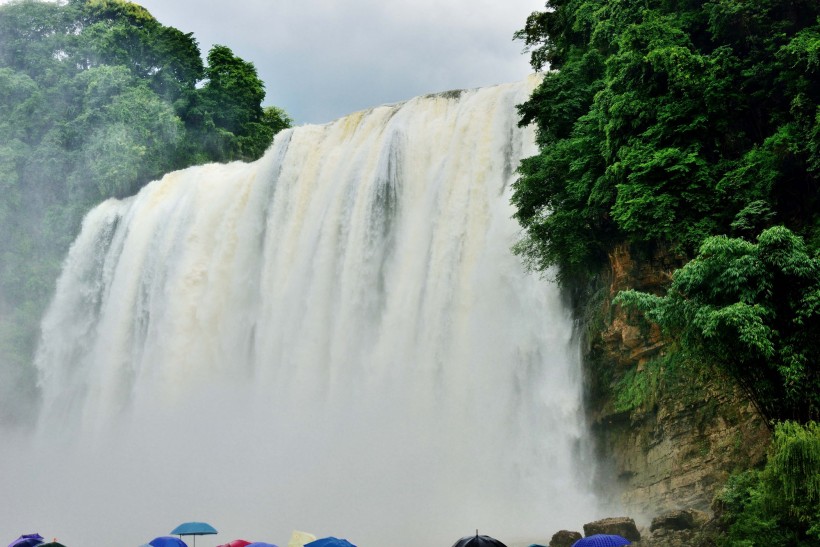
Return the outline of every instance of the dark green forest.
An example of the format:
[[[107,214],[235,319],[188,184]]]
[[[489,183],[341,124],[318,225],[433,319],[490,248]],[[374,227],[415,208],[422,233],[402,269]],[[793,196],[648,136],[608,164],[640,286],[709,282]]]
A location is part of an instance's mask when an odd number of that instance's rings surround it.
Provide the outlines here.
[[[17,405],[22,398],[7,396],[15,392],[35,392],[30,366],[39,330],[39,320],[51,295],[63,259],[86,211],[107,198],[131,196],[147,183],[173,170],[199,163],[257,159],[269,147],[275,133],[292,123],[282,108],[261,106],[266,92],[253,64],[238,57],[227,47],[219,44],[210,50],[205,63],[194,35],[161,24],[138,4],[116,0],[70,0],[60,3],[29,0],[18,0],[0,7],[0,228],[0,360],[8,365],[0,368],[8,377],[0,377],[0,421],[15,421],[29,413]]]
[[[817,545],[820,538],[820,434],[815,421],[820,417],[820,156],[820,2],[810,0],[548,0],[545,11],[533,13],[515,37],[525,42],[534,69],[546,71],[542,84],[519,109],[523,124],[536,123],[540,154],[524,160],[512,199],[524,234],[515,249],[533,271],[555,271],[559,282],[579,296],[607,266],[609,253],[623,245],[636,257],[673,256],[680,266],[663,295],[625,290],[614,301],[660,327],[677,362],[685,362],[692,379],[705,372],[734,380],[774,430],[766,468],[746,470],[736,475],[718,499],[726,529],[721,545]]]

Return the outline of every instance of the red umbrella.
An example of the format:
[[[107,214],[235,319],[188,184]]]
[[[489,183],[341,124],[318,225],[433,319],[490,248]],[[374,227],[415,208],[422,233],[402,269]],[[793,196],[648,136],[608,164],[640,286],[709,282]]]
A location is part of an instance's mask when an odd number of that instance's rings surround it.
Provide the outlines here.
[[[227,543],[216,547],[246,547],[246,546],[251,544],[251,542],[245,540],[239,539],[237,539]]]

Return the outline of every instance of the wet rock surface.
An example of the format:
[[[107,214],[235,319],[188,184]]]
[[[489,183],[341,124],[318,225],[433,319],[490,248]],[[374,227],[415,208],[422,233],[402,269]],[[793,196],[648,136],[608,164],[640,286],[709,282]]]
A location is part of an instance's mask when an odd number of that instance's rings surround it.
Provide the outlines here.
[[[585,363],[589,397],[587,407],[598,463],[596,482],[605,507],[636,516],[645,522],[653,515],[682,508],[708,510],[715,494],[733,471],[751,467],[763,461],[770,434],[766,425],[738,388],[724,379],[695,377],[692,371],[681,372],[676,384],[665,375],[659,381],[663,387],[652,393],[652,398],[628,408],[617,400],[627,374],[642,374],[653,366],[659,376],[669,371],[665,364],[657,365],[669,352],[668,343],[656,326],[643,322],[611,302],[619,291],[631,288],[662,295],[681,259],[661,252],[653,256],[634,258],[626,246],[619,246],[610,255],[610,272],[601,276],[597,302],[583,313],[588,326]]]
[[[714,539],[719,532],[714,517],[709,513],[695,509],[682,509],[663,513],[653,518],[649,528],[640,529],[632,518],[624,516],[607,518],[583,524],[584,534],[572,531],[562,530],[553,535],[548,547],[571,547],[579,539],[597,534],[619,535],[630,541],[636,547],[715,547]]]

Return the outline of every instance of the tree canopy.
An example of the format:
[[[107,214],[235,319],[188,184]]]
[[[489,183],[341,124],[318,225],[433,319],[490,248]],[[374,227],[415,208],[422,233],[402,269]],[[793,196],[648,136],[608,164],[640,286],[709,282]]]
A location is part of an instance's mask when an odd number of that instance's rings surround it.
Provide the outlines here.
[[[735,379],[766,418],[774,420],[793,420],[804,423],[820,418],[820,304],[820,258],[810,254],[803,240],[781,225],[763,231],[754,243],[739,238],[711,237],[704,242],[697,257],[675,272],[671,286],[665,296],[658,296],[632,290],[621,292],[615,301],[644,312],[647,318],[661,325],[671,337],[679,341],[682,350],[699,361],[715,364],[721,371]]]
[[[820,4],[815,0],[548,0],[545,11],[533,13],[516,36],[526,43],[534,69],[549,69],[530,99],[519,107],[523,124],[536,123],[539,153],[523,162],[512,200],[525,235],[515,248],[535,271],[557,266],[560,283],[582,287],[605,266],[610,252],[622,245],[641,256],[660,250],[679,258],[683,263],[661,295],[627,289],[613,300],[660,326],[670,342],[654,370],[672,361],[685,363],[686,373],[716,372],[738,384],[774,430],[766,468],[748,470],[733,476],[717,499],[725,529],[718,545],[814,545],[820,537],[820,514],[817,510],[820,445],[816,420],[820,417],[820,230]],[[650,384],[635,368],[622,377],[637,386]]]
[[[535,69],[549,68],[541,85],[520,109],[523,124],[537,123],[540,154],[524,161],[512,199],[525,235],[516,249],[536,271],[558,265],[560,280],[576,279],[596,273],[614,244],[626,242],[636,248],[663,247],[691,256],[705,237],[720,234],[748,236],[777,223],[786,225],[816,246],[820,225],[817,221],[820,129],[820,4],[813,0],[739,2],[732,0],[549,0],[545,11],[533,13],[516,36],[526,42]],[[750,208],[763,201],[769,214],[755,216]],[[732,224],[741,218],[745,221],[742,232]]]
[[[143,6],[120,0],[69,0],[61,3],[31,0],[18,0],[0,6],[0,225],[5,232],[0,242],[0,364],[0,374],[12,374],[13,378],[0,378],[0,418],[16,410],[3,407],[5,390],[33,389],[31,378],[24,378],[36,342],[39,318],[49,298],[64,255],[77,232],[82,217],[89,208],[107,198],[129,196],[170,170],[210,161],[254,160],[264,153],[277,131],[290,126],[291,120],[281,108],[261,106],[266,92],[253,64],[238,57],[226,46],[214,46],[204,64],[195,36],[161,24]]]
[[[787,420],[775,426],[766,464],[762,470],[752,469],[732,476],[716,497],[715,504],[719,518],[726,529],[725,535],[716,539],[718,547],[727,547],[765,545],[769,547],[808,547],[817,545],[820,540],[820,426],[814,421],[803,425]]]
[[[740,2],[727,0],[549,0],[545,11],[533,13],[516,36],[526,42],[534,69],[550,68],[530,99],[519,107],[522,124],[536,123],[539,153],[523,162],[512,200],[525,235],[515,248],[534,270],[557,266],[559,282],[581,284],[601,270],[614,246],[625,244],[634,251],[666,250],[685,260],[701,253],[676,273],[665,297],[629,291],[616,300],[642,310],[698,361],[714,365],[738,381],[767,419],[816,420],[820,406],[818,331],[820,201],[820,3],[810,0]]]

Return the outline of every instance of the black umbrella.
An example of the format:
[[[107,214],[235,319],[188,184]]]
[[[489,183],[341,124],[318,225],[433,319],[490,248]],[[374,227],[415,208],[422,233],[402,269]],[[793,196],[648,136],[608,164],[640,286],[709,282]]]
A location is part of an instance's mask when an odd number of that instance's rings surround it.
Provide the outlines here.
[[[484,535],[479,535],[477,530],[475,536],[467,536],[462,538],[455,543],[452,547],[508,547],[497,539]]]

